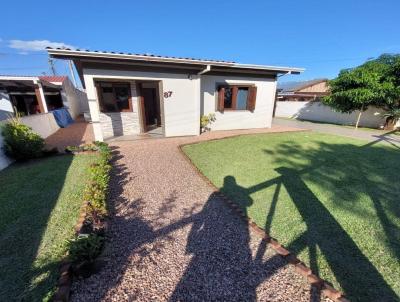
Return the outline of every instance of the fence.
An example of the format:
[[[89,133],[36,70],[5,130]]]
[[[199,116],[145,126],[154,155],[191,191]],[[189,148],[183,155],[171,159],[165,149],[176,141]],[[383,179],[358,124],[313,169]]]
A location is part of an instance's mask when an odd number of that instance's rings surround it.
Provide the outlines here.
[[[323,122],[348,125],[355,125],[359,111],[356,111],[349,114],[336,112],[331,109],[330,107],[325,105],[320,102],[309,102],[287,101],[278,101],[276,105],[275,117],[281,117],[296,118],[298,119]],[[381,109],[373,107],[369,107],[366,111],[362,113],[359,126],[375,128],[381,128],[385,125],[384,111]]]

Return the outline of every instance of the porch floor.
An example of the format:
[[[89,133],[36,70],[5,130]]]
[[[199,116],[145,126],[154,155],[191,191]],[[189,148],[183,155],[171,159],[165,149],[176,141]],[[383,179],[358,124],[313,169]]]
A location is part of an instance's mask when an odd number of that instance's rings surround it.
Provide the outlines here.
[[[105,139],[105,142],[109,142],[126,141],[130,141],[146,139],[155,138],[164,138],[162,127],[157,127],[152,129],[145,133],[134,135],[130,135],[116,136],[108,138]]]

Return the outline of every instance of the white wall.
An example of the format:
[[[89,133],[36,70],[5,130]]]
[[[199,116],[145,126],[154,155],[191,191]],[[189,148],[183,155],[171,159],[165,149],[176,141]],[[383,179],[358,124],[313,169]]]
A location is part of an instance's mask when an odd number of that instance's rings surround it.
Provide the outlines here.
[[[0,170],[4,169],[5,168],[10,164],[12,163],[12,160],[7,157],[4,153],[3,148],[3,142],[4,140],[0,130]],[[1,122],[0,123],[0,129],[4,122],[5,121]]]
[[[40,135],[41,137],[46,138],[57,131],[59,128],[52,113],[47,113],[43,114],[37,114],[33,115],[25,116],[20,119],[22,123],[32,128],[32,130]]]
[[[330,107],[318,102],[307,102],[285,101],[278,101],[277,104],[275,114],[276,117],[283,117],[296,118],[306,120],[326,122],[330,123],[354,125],[360,112],[356,111],[350,114],[335,112]],[[360,126],[376,128],[381,128],[385,123],[385,118],[383,117],[384,111],[381,109],[373,107],[369,107],[366,111],[362,113],[360,121]]]
[[[200,85],[198,79],[195,78],[191,80],[184,74],[157,73],[149,72],[110,70],[90,69],[83,69],[86,90],[93,124],[94,133],[96,140],[103,140],[104,136],[100,122],[100,113],[97,98],[97,93],[94,84],[95,79],[111,80],[114,79],[133,82],[136,80],[143,80],[162,81],[162,87],[160,103],[164,128],[165,136],[172,136],[195,135],[199,134],[200,104]],[[138,112],[138,104],[136,95],[132,95],[133,105],[133,110]],[[172,96],[166,99],[162,98],[163,92],[172,91]]]
[[[67,77],[63,82],[50,82],[53,84],[58,85],[62,85],[62,89],[61,94],[64,105],[67,107],[71,115],[74,119],[78,116],[84,112],[89,110],[88,106],[88,102],[87,98],[86,93],[76,88]]]
[[[276,88],[276,83],[275,79],[266,79],[242,77],[211,76],[203,75],[201,81],[202,99],[204,103],[202,114],[206,115],[210,113],[216,113],[216,121],[209,126],[213,130],[246,129],[271,127],[272,117]],[[251,112],[247,110],[233,111],[225,111],[222,113],[217,111],[217,84],[224,84],[249,84],[257,86],[256,106],[254,112]]]
[[[9,117],[9,115],[13,115],[14,114],[12,104],[10,100],[10,98],[7,92],[3,91],[0,91],[0,121],[3,120],[8,119]]]

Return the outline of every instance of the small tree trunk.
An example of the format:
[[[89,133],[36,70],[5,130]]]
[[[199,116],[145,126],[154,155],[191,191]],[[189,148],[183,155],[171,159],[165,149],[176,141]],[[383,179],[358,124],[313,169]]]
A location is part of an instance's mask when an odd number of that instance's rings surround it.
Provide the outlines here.
[[[356,123],[355,128],[358,129],[360,120],[361,118],[362,113],[364,108],[364,104],[363,104],[359,113],[358,116]]]

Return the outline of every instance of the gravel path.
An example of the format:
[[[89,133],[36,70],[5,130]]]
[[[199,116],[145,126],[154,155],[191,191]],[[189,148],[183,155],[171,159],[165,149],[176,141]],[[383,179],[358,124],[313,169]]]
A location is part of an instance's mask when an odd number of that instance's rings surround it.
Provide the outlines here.
[[[249,230],[239,217],[233,212],[213,193],[213,189],[199,176],[178,150],[180,144],[250,132],[248,131],[232,131],[228,132],[214,132],[198,137],[138,140],[129,142],[113,142],[115,155],[111,183],[110,203],[113,209],[105,252],[106,263],[100,272],[88,278],[74,283],[72,295],[72,301],[260,301],[319,301],[317,294],[311,294],[310,288],[302,277],[294,272],[293,268],[266,246],[256,234]],[[253,130],[254,133],[295,130],[278,126],[268,130]]]

